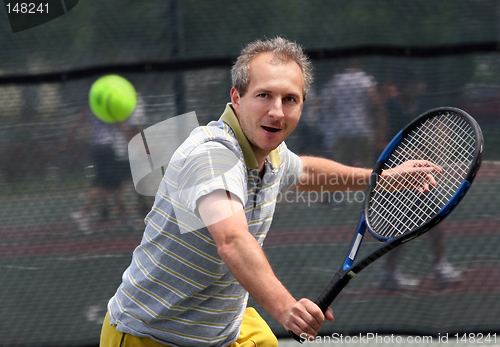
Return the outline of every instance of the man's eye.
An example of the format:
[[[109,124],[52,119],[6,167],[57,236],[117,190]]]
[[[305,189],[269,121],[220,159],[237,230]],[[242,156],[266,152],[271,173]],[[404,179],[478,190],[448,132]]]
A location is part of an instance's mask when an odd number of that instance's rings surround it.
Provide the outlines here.
[[[266,93],[262,93],[258,95],[258,97],[265,98],[266,98],[270,95]]]
[[[287,97],[286,96],[285,101],[290,102],[295,102],[295,98],[293,97]]]

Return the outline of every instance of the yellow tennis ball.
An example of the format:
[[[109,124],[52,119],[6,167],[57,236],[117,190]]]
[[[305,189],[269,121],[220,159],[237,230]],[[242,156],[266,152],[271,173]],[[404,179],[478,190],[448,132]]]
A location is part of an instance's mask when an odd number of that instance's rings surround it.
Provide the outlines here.
[[[135,88],[129,81],[122,77],[117,75],[107,75],[96,80],[92,85],[89,94],[89,103],[91,110],[96,117],[102,121],[108,123],[117,123],[126,120],[133,112],[137,104],[137,96]]]

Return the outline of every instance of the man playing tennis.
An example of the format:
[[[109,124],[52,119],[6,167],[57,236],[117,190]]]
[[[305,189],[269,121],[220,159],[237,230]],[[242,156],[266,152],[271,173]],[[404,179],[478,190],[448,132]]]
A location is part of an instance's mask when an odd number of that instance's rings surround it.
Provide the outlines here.
[[[269,40],[253,42],[245,48],[232,69],[231,101],[219,120],[194,130],[173,156],[156,196],[154,206],[146,218],[146,227],[141,244],[135,249],[130,266],[123,274],[122,283],[110,301],[101,336],[101,346],[277,346],[277,340],[266,323],[253,308],[246,308],[249,295],[287,329],[301,336],[315,337],[325,319],[334,320],[331,308],[324,314],[312,301],[305,299],[296,300],[276,277],[262,249],[262,244],[270,227],[278,196],[291,188],[312,191],[360,190],[366,188],[371,170],[349,167],[321,158],[299,157],[287,149],[284,141],[297,126],[312,78],[311,64],[298,45],[281,38]],[[413,183],[424,192],[435,183],[430,173],[440,169],[428,162],[404,163]],[[348,178],[343,180],[318,180],[329,175]]]

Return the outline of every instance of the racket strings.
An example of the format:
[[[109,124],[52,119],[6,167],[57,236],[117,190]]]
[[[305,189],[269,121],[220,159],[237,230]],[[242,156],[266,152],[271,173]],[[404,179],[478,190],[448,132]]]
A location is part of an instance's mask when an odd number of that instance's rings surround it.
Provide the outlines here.
[[[380,177],[373,194],[370,198],[368,217],[374,231],[379,235],[386,238],[398,236],[419,227],[436,215],[440,210],[449,201],[461,184],[467,173],[474,156],[475,144],[476,140],[471,126],[461,117],[451,112],[446,112],[427,120],[406,137],[387,161],[385,170],[394,168],[409,160],[428,160],[442,169],[443,173],[432,173],[437,184],[427,193],[420,193],[415,183],[416,176],[406,172],[398,175],[397,180]],[[401,186],[407,187],[401,190]]]
[[[416,227],[431,218],[435,213],[436,208],[438,209],[446,203],[449,198],[444,199],[438,195],[439,191],[434,191],[434,197],[433,201],[435,201],[434,206],[430,206],[429,203],[425,204],[422,203],[421,195],[417,195],[413,194],[413,196],[407,194],[403,197],[408,200],[407,206],[411,206],[415,212],[415,218],[413,219],[407,217],[404,210],[398,210],[398,214],[390,213],[391,217],[398,219],[398,223],[404,223],[403,219],[410,220],[415,228]],[[437,141],[429,141],[429,138],[433,140],[444,140],[442,134],[436,133],[435,136],[430,137],[426,135],[426,140],[432,149],[436,150],[436,145]],[[458,188],[458,184],[452,186],[441,180],[441,184],[444,188],[444,190],[450,190],[454,191]],[[421,155],[414,158],[419,159],[433,159],[426,156],[422,157]],[[437,158],[442,158],[444,157],[441,149],[438,153]],[[433,162],[441,166],[443,166],[440,161],[433,160]],[[455,162],[460,162],[462,160],[454,158]],[[392,228],[394,228],[394,223],[391,223]],[[393,202],[392,207],[396,206]],[[451,168],[454,167],[447,165]],[[429,132],[425,133],[429,135]],[[437,179],[438,183],[440,180]],[[385,235],[385,230],[383,232]]]
[[[429,213],[429,205],[424,209],[420,207],[423,205],[415,202],[421,200],[419,195],[415,195],[411,197],[406,196],[410,203],[419,212],[416,216],[419,218],[419,222],[423,222],[433,216],[433,213]],[[444,140],[442,135],[442,131],[438,131],[432,136],[427,136],[430,134],[429,130],[424,126],[419,130],[425,129],[426,133],[425,139],[430,145],[431,149],[435,152],[438,147],[436,145],[440,140]],[[428,155],[424,156],[420,155],[415,156],[416,159],[433,159],[426,156]],[[437,158],[444,158],[442,151],[443,150],[439,150]],[[446,184],[447,188],[455,190],[455,188],[458,188],[458,185],[454,186],[450,188],[449,184]],[[442,199],[437,198],[443,207],[446,202]],[[444,166],[438,161],[434,161],[437,165]],[[399,211],[397,215],[404,215],[403,211]],[[462,160],[456,158],[452,161],[459,162]],[[391,166],[399,164],[398,162],[393,161],[393,163]],[[413,220],[413,225],[417,226],[419,224]],[[410,140],[410,142],[414,142],[412,138],[415,138],[415,133]],[[408,156],[403,156],[403,158],[408,158]],[[395,216],[394,213],[391,213],[392,216]],[[430,138],[434,141],[429,141]],[[440,130],[443,128],[437,128]],[[393,207],[396,204],[392,204]],[[419,136],[423,138],[423,136]],[[444,182],[440,182],[443,184]],[[401,218],[399,221],[401,222]],[[452,168],[454,167],[450,166]],[[439,196],[435,195],[437,197]]]
[[[437,189],[436,194],[443,191],[450,192],[454,192],[459,188],[460,184],[466,175],[470,164],[473,159],[474,148],[474,142],[473,133],[464,133],[463,128],[469,124],[460,118],[461,124],[454,123],[454,128],[450,124],[449,129],[451,133],[444,141],[449,141],[449,146],[441,146],[437,143],[432,143],[431,151],[435,151],[436,155],[430,159],[443,169],[443,174],[436,174],[437,181],[443,186],[443,190]],[[443,206],[450,198],[443,195]],[[468,139],[473,141],[459,141],[456,139]]]
[[[424,124],[419,130],[421,133],[425,129],[426,139],[429,151],[435,155],[415,156],[415,159],[424,160],[428,160],[442,168],[447,175],[458,178],[453,180],[447,179],[443,179],[439,173],[434,176],[444,187],[443,191],[455,191],[459,186],[461,181],[467,172],[468,166],[472,159],[474,150],[473,142],[462,145],[455,140],[459,137],[462,138],[467,137],[473,140],[473,137],[458,131],[468,124],[461,119],[462,124],[453,124],[454,126],[447,124],[448,128],[451,132],[451,135],[446,137],[442,134],[438,134],[433,138],[428,138],[428,134],[432,132],[428,125]],[[412,144],[413,149],[416,143],[414,138],[419,136],[419,134],[413,134],[409,139]],[[408,155],[411,152],[405,142],[402,146]],[[454,147],[448,146],[443,146],[450,138]],[[401,163],[392,161],[390,167],[395,167]],[[442,201],[443,205],[449,200],[443,197]],[[460,148],[452,152],[448,151],[452,148]],[[458,166],[458,163],[467,163],[467,165]],[[404,156],[408,159],[409,155]],[[438,194],[441,190],[436,191]],[[467,157],[467,153],[471,154]]]
[[[414,219],[408,219],[408,221],[413,227],[417,227],[422,223],[431,218],[434,214],[428,211],[433,211],[436,207],[429,209],[429,204],[424,208],[417,202],[421,200],[419,194],[414,194],[410,195],[406,194],[403,198],[408,200],[408,206],[411,206],[416,209],[418,213],[416,214]],[[405,161],[404,159],[412,157],[409,153],[413,155],[412,159],[431,159],[427,155],[417,154],[413,151],[415,142],[415,133],[408,141],[413,146],[409,146],[406,142],[402,146],[402,151],[400,151],[400,156],[401,162],[397,161],[393,159],[389,161],[390,167],[394,167]],[[400,223],[404,223],[402,218],[407,218],[404,210],[398,209],[397,202],[393,202],[391,199],[386,202],[391,206],[387,210],[389,216]],[[427,142],[431,144],[431,149],[435,151],[440,151],[436,157],[441,158],[444,156],[438,146],[427,138]],[[381,232],[385,235],[386,229],[393,228],[396,226],[394,222],[389,222]],[[446,181],[441,184],[445,184],[447,190],[456,190],[457,186],[450,186]],[[437,194],[435,196],[442,206],[447,202]],[[413,183],[403,176],[401,176],[401,180],[409,186]],[[442,139],[442,136],[437,136],[430,139]],[[433,161],[439,166],[444,166],[438,161]],[[397,188],[393,184],[392,189],[396,190]],[[374,222],[378,222],[377,217]]]

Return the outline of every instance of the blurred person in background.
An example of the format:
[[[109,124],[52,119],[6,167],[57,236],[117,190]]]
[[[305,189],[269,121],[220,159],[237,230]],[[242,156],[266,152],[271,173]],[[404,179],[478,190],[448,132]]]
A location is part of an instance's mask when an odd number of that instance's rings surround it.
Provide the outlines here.
[[[361,167],[371,167],[373,163],[375,136],[375,132],[373,128],[373,114],[380,105],[377,89],[377,84],[373,76],[367,74],[363,69],[360,60],[356,58],[349,61],[349,67],[342,72],[333,75],[331,79],[325,84],[321,93],[322,111],[322,122],[323,140],[327,157],[343,164]]]
[[[98,209],[101,220],[107,220],[110,212],[110,197],[114,198],[119,218],[123,227],[131,228],[133,221],[127,213],[124,192],[124,182],[132,180],[128,156],[128,141],[141,131],[145,123],[145,109],[142,97],[138,95],[138,102],[131,116],[121,123],[107,123],[103,122],[93,115],[89,107],[82,113],[70,130],[68,138],[70,142],[69,148],[77,130],[78,131],[88,124],[90,132],[90,151],[92,166],[91,174],[93,178],[92,185],[80,210],[70,214],[76,225],[78,230],[86,233],[91,232],[91,224],[93,210]],[[139,199],[140,212],[144,212],[144,200],[141,195]]]
[[[296,129],[287,139],[287,146],[293,151],[298,154],[309,155],[323,155],[323,134],[320,125],[321,100],[315,88],[311,85],[307,99],[304,103],[302,114]]]

